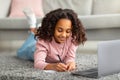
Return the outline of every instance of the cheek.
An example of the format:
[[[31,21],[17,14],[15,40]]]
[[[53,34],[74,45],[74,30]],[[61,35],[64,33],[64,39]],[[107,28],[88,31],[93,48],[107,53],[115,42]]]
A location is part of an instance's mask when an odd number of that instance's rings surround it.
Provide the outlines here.
[[[67,33],[67,38],[71,36],[71,33],[69,33],[68,35]]]

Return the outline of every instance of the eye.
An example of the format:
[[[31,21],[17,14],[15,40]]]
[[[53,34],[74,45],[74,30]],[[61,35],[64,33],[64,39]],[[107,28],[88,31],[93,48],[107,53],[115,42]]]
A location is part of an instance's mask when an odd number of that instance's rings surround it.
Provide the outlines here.
[[[70,29],[65,32],[70,33],[71,33],[71,29]]]
[[[62,29],[60,28],[59,27],[58,32],[62,32]]]

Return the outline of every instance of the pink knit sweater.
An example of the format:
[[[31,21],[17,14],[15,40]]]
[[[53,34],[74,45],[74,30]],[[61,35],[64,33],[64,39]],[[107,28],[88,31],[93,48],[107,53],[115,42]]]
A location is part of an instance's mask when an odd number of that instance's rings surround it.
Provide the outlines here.
[[[60,44],[55,42],[54,37],[51,42],[46,42],[42,40],[38,40],[36,46],[36,50],[34,54],[34,66],[35,68],[43,70],[48,63],[53,63],[60,62],[59,58],[58,58],[57,54],[59,54],[59,57],[60,55],[62,61],[65,63],[66,63],[70,62],[75,61],[75,54],[77,47],[78,46],[76,46],[71,42],[71,38],[67,39],[65,43]]]

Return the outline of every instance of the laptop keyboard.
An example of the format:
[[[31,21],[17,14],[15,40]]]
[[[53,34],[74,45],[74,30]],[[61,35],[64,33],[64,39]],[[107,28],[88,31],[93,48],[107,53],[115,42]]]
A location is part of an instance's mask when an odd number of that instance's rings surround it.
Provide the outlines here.
[[[97,68],[93,68],[91,69],[86,70],[82,71],[78,71],[70,73],[73,75],[80,76],[82,76],[92,78],[97,78],[98,76],[98,69]]]

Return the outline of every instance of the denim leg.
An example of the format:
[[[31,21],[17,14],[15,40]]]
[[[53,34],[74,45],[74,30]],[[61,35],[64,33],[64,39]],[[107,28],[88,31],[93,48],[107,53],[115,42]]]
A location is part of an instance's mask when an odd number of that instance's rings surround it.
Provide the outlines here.
[[[21,48],[18,49],[17,54],[18,57],[24,59],[30,60],[34,60],[34,57],[33,57],[36,47],[36,40],[34,39],[34,35],[31,31],[30,35],[21,47]]]

